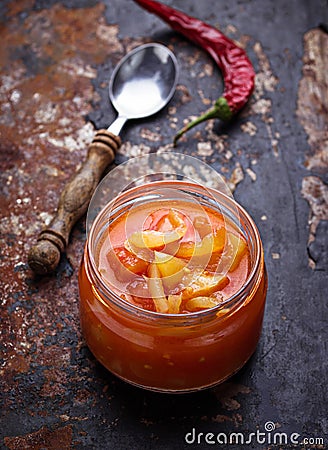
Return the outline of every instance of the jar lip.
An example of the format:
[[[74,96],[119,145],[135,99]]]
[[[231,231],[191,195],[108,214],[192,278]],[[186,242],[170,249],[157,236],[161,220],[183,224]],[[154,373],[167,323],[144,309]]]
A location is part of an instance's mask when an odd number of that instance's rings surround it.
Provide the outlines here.
[[[234,206],[242,217],[253,233],[255,252],[254,262],[245,282],[239,290],[225,300],[214,307],[195,312],[172,314],[147,310],[125,300],[110,289],[101,276],[99,272],[91,245],[97,225],[106,213],[110,207],[116,204],[121,197],[131,196],[145,186],[135,186],[122,193],[119,197],[111,201],[99,212],[92,225],[87,241],[86,247],[89,261],[91,262],[92,273],[87,270],[92,279],[97,282],[96,289],[100,290],[106,301],[108,303],[107,297],[119,307],[132,313],[149,318],[173,321],[177,319],[180,321],[195,321],[216,315],[219,311],[230,307],[229,312],[236,303],[239,304],[238,300],[243,301],[244,297],[243,293],[251,288],[252,283],[259,270],[263,252],[259,231],[255,223],[250,215],[234,198],[212,188],[206,187],[206,190],[221,196],[225,202]],[[162,181],[154,181],[146,187],[164,184],[175,184],[181,187],[186,186],[190,187],[192,185],[199,188],[204,188],[204,186],[194,183],[181,180],[166,180]],[[217,318],[222,319],[224,315]]]

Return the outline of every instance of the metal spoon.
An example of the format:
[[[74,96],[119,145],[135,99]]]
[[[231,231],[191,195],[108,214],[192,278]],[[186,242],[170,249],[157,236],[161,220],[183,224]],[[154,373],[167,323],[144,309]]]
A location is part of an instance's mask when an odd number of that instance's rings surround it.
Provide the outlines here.
[[[118,135],[126,121],[130,119],[139,119],[152,115],[160,110],[166,105],[173,95],[176,87],[178,71],[176,58],[172,52],[166,47],[160,44],[151,43],[143,45],[130,52],[122,59],[114,70],[109,85],[109,94],[112,104],[118,112],[118,117],[107,130]]]
[[[109,85],[109,95],[113,105],[118,112],[118,116],[108,129],[98,131],[88,149],[88,156],[81,168],[67,185],[61,195],[55,217],[47,228],[39,234],[38,241],[30,250],[28,257],[29,266],[35,273],[44,274],[54,271],[60,261],[60,255],[68,244],[70,232],[75,223],[86,211],[93,193],[97,186],[105,169],[115,158],[115,153],[122,143],[119,135],[124,124],[130,119],[140,119],[154,114],[164,107],[172,97],[176,87],[178,71],[176,59],[173,53],[165,46],[155,43],[140,46],[129,53],[123,58],[113,72]]]

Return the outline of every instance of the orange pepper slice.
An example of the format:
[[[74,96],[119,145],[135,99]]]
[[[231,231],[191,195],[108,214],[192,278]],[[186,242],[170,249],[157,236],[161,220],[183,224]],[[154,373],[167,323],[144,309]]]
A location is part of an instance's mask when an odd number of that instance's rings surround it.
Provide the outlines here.
[[[149,263],[136,255],[130,252],[124,247],[120,246],[121,247],[116,247],[110,250],[106,253],[106,259],[108,264],[111,268],[114,275],[117,280],[122,281],[130,281],[134,279],[138,275],[142,275],[146,273]],[[112,279],[112,277],[104,265],[100,265],[99,269],[103,276],[108,279]]]
[[[139,274],[140,275],[146,272],[147,268],[149,264],[148,262],[140,258],[136,255],[127,250],[125,247],[114,248],[114,253],[116,257],[117,257],[119,261],[126,269],[135,274]],[[110,252],[107,256],[107,258],[110,258]]]

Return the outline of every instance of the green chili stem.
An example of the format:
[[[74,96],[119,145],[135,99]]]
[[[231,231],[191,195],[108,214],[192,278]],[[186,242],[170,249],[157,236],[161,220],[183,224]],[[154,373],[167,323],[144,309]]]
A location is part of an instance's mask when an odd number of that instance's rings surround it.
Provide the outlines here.
[[[191,121],[180,130],[177,133],[174,138],[174,147],[177,142],[182,136],[185,132],[202,122],[211,119],[217,118],[226,121],[230,120],[233,114],[229,106],[227,101],[224,97],[220,97],[220,98],[216,100],[213,107],[203,114],[195,119]]]

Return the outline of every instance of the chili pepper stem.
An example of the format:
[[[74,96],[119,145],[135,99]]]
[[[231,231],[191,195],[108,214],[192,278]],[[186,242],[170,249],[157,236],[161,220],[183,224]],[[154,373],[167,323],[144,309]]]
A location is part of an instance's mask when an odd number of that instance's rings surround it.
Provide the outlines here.
[[[178,132],[175,136],[173,142],[176,147],[177,142],[182,136],[186,132],[195,126],[201,123],[210,119],[214,119],[216,118],[221,120],[226,121],[230,120],[233,115],[233,113],[231,110],[225,97],[221,97],[216,100],[212,108],[207,111],[203,114],[195,119],[191,121],[180,130]]]

